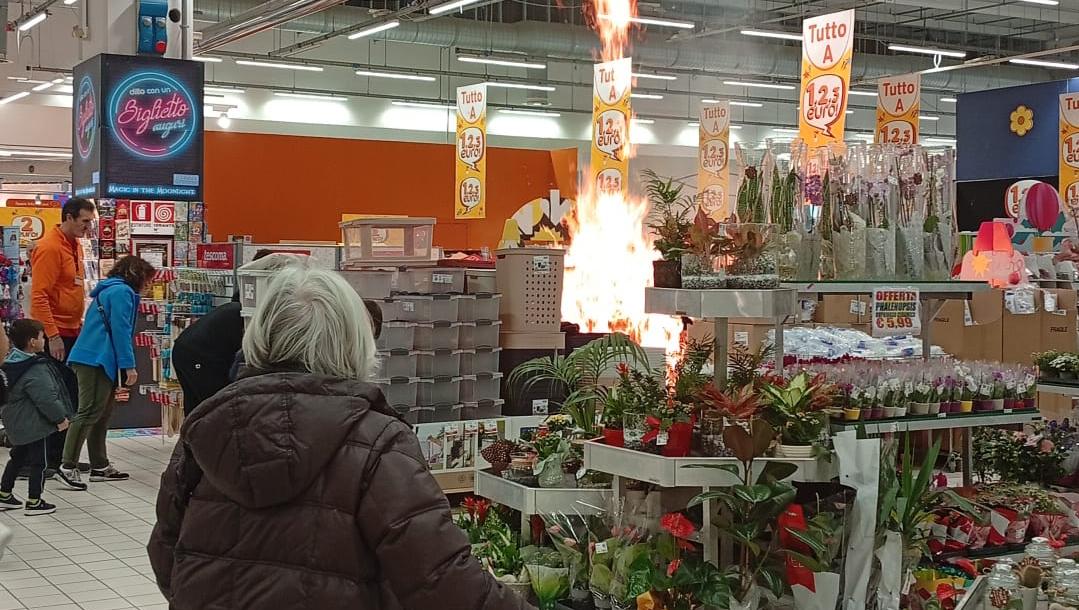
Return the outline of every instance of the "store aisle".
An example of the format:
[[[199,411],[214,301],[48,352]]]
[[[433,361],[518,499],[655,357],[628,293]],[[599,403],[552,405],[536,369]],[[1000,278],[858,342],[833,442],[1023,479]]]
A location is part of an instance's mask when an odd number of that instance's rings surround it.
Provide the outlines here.
[[[15,530],[15,539],[0,563],[0,609],[109,610],[127,608],[162,610],[168,608],[155,584],[145,549],[155,518],[154,509],[161,472],[171,453],[174,441],[155,436],[110,437],[109,455],[121,468],[132,475],[131,481],[114,483],[91,483],[88,492],[64,492],[47,482],[45,497],[59,508],[54,515],[25,517],[20,510],[0,514],[0,521]],[[16,494],[25,495],[25,481],[16,485]],[[7,449],[0,451],[0,466],[7,460]]]

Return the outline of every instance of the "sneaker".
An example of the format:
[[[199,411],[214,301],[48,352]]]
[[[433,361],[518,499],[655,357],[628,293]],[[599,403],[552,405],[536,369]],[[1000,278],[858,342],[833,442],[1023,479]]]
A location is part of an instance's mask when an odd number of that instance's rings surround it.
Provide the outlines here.
[[[129,474],[118,471],[111,463],[105,469],[92,469],[90,472],[90,482],[107,482],[124,481],[130,478]]]
[[[21,508],[24,503],[12,493],[6,494],[6,497],[0,494],[0,511],[6,511]]]
[[[24,514],[28,516],[32,516],[52,514],[56,512],[56,506],[48,503],[42,499],[38,499],[36,502],[32,501],[26,501]]]
[[[77,468],[66,469],[62,467],[57,471],[57,475],[65,488],[75,491],[86,491],[88,487],[87,483],[82,482],[82,476]]]

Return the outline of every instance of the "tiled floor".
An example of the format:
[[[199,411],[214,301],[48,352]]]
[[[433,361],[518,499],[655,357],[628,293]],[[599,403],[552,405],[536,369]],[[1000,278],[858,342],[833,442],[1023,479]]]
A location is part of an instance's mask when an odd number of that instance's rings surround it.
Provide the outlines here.
[[[0,563],[0,609],[107,610],[130,608],[165,610],[167,605],[154,582],[145,547],[155,519],[154,507],[161,473],[171,453],[173,442],[152,436],[109,439],[110,460],[132,475],[132,480],[115,483],[91,483],[88,493],[64,491],[47,482],[45,498],[58,506],[57,513],[47,516],[26,517],[19,511],[0,512],[0,522],[14,529],[15,537]],[[16,484],[16,494],[25,498],[25,481]],[[0,450],[0,465],[6,462],[7,450]]]

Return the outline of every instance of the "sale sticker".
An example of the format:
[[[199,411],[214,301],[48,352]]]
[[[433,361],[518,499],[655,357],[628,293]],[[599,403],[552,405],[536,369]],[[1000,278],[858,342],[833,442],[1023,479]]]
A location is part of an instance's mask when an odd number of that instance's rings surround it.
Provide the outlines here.
[[[1059,164],[1059,192],[1069,216],[1075,217],[1079,212],[1079,93],[1066,93],[1060,95],[1060,115],[1059,124],[1060,141]]]
[[[713,218],[718,220],[728,217],[730,213],[727,195],[729,191],[729,148],[730,114],[729,100],[723,100],[713,103],[701,103],[699,114],[698,191],[701,195],[699,204],[703,210]]]
[[[878,82],[875,142],[879,144],[886,143],[907,146],[918,144],[920,103],[920,74],[916,73],[894,77],[885,77]]]
[[[843,142],[853,49],[855,10],[848,10],[803,20],[802,62],[799,119],[800,136],[810,149]]]
[[[620,193],[624,198],[628,193],[629,147],[629,130],[631,114],[630,99],[632,76],[632,65],[630,57],[594,65],[594,70],[592,138],[590,169],[590,182],[598,194]]]
[[[873,290],[872,313],[872,336],[911,335],[919,334],[921,330],[921,305],[919,289],[911,287],[883,287]]]
[[[487,92],[485,83],[457,88],[457,97],[455,219],[485,219],[487,146],[486,137]]]

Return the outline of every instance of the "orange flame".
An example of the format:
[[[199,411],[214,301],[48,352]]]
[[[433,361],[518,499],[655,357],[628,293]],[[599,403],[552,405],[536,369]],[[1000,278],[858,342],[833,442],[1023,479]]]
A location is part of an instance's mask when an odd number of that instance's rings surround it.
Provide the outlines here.
[[[628,31],[633,22],[629,21],[637,14],[636,0],[594,0],[593,6],[595,7],[594,24],[602,41],[601,60],[606,61],[622,58],[628,43]]]

